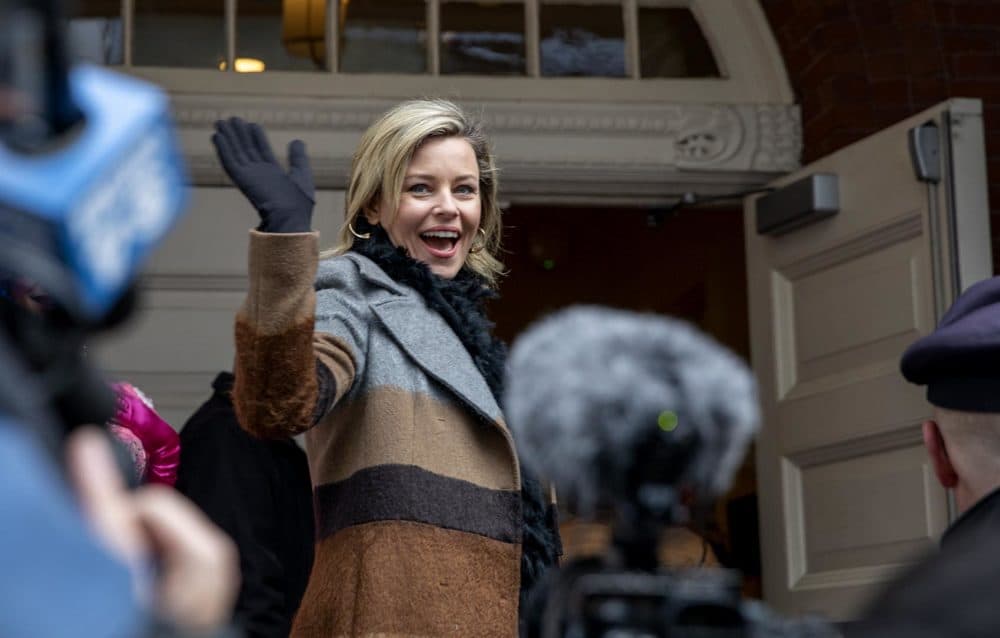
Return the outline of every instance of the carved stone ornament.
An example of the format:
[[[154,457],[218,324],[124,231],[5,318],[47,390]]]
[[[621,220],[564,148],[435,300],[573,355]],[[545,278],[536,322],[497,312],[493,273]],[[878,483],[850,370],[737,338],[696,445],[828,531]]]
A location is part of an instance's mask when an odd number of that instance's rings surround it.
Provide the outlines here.
[[[689,190],[705,193],[724,193],[755,186],[798,167],[802,137],[797,105],[765,104],[716,105],[706,104],[618,105],[606,103],[494,102],[463,105],[482,116],[495,142],[502,173],[504,198],[539,200],[547,199],[593,201],[594,197],[636,201],[657,200]],[[261,123],[274,139],[301,137],[307,141],[319,188],[345,188],[352,153],[363,130],[395,102],[352,98],[324,99],[177,95],[173,97],[174,113],[195,185],[213,185],[227,183],[208,140],[213,122],[232,115]]]
[[[791,171],[798,167],[802,144],[802,130],[799,109],[790,109],[784,105],[758,105],[756,108],[757,116],[758,141],[751,166],[754,170],[769,171]]]

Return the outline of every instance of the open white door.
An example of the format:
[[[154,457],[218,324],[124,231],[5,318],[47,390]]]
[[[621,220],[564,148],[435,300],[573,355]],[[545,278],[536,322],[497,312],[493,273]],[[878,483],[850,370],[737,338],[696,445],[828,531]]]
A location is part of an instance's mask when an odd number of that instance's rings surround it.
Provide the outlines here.
[[[905,382],[898,370],[899,356],[910,342],[929,331],[958,290],[992,273],[981,108],[977,100],[953,99],[830,155],[773,184],[778,188],[820,172],[838,175],[840,211],[835,215],[778,236],[757,234],[757,197],[746,200],[745,215],[753,367],[759,380],[764,422],[757,449],[765,601],[784,613],[819,612],[841,621],[852,618],[861,604],[917,552],[930,548],[949,520],[948,498],[936,481],[921,444],[920,422],[930,415],[922,390]],[[941,143],[941,181],[935,184],[917,180],[908,143],[908,129],[931,122],[937,125]]]

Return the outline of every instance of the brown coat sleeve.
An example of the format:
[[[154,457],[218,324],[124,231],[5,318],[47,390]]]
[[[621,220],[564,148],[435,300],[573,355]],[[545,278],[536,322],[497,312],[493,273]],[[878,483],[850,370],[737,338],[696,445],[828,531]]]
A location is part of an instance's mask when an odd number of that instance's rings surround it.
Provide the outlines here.
[[[235,382],[233,392],[234,404],[240,425],[253,435],[264,438],[284,437],[311,428],[318,399],[318,388],[314,345],[315,278],[318,260],[318,233],[270,234],[250,231],[248,294],[236,317],[235,335],[236,342]]]

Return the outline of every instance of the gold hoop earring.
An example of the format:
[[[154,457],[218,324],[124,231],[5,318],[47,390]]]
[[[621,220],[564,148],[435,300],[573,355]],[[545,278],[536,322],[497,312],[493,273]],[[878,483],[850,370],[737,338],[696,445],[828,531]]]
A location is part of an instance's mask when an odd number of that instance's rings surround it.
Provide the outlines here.
[[[359,239],[365,240],[370,239],[371,235],[370,232],[362,234],[358,233],[353,227],[349,221],[348,226],[349,232],[355,237]]]
[[[474,241],[469,251],[470,254],[477,254],[483,251],[486,247],[487,240],[487,236],[485,232],[482,228],[478,228],[478,232],[482,237],[482,242],[477,246]]]

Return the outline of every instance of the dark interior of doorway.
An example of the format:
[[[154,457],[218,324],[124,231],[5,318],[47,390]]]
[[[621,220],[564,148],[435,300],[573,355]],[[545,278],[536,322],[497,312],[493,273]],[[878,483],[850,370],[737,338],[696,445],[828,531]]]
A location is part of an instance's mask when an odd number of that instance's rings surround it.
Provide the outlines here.
[[[504,261],[509,273],[501,282],[500,299],[491,303],[490,316],[496,323],[496,333],[509,343],[534,320],[563,307],[584,303],[668,315],[688,320],[749,361],[748,313],[742,212],[736,208],[683,209],[664,218],[658,226],[649,226],[646,210],[638,208],[606,208],[514,206],[505,212]],[[744,573],[744,593],[760,596],[760,567],[755,475],[752,450],[729,493],[718,503],[699,532],[708,539],[722,565],[738,568]]]

